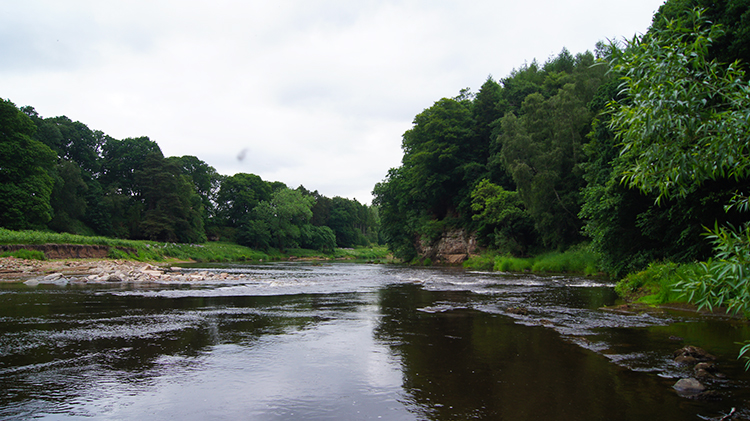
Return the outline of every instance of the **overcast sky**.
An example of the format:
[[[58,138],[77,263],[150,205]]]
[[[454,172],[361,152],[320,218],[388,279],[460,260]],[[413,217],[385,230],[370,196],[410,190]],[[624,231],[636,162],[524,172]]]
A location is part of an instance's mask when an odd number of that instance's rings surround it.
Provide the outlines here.
[[[146,135],[158,143],[166,156],[195,155],[226,175],[242,172],[258,174],[267,181],[281,181],[294,188],[301,184],[329,197],[342,196],[369,203],[374,183],[382,181],[389,168],[400,165],[402,133],[410,127],[414,116],[441,98],[456,96],[463,87],[476,92],[490,73],[497,81],[528,61],[544,61],[567,47],[573,54],[594,49],[596,41],[626,37],[645,32],[662,0],[497,0],[493,1],[403,0],[275,0],[271,1],[187,0],[0,0],[0,96],[20,106],[32,105],[43,118],[64,115],[119,139]]]

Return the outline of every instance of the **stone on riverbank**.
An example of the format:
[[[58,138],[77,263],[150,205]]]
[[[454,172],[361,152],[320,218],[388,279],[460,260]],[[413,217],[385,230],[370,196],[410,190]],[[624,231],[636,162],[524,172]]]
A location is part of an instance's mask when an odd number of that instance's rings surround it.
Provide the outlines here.
[[[129,282],[190,282],[213,281],[236,281],[240,277],[230,275],[224,272],[220,273],[206,271],[196,272],[184,271],[180,268],[174,268],[168,269],[141,262],[117,260],[81,260],[59,261],[38,261],[10,258],[0,258],[0,280],[15,281],[21,281],[30,286],[41,284],[65,284],[69,282],[82,283]]]

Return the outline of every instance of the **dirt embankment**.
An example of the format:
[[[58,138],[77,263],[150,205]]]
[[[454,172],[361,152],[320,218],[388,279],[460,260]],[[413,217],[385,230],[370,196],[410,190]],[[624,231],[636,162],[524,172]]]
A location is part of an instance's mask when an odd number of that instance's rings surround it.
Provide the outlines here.
[[[107,257],[110,250],[110,246],[102,245],[88,245],[66,244],[40,244],[36,245],[0,245],[0,253],[8,251],[16,251],[22,249],[34,251],[42,251],[47,259],[63,259],[86,258],[102,259]],[[136,249],[123,247],[116,248],[127,253],[137,253]]]

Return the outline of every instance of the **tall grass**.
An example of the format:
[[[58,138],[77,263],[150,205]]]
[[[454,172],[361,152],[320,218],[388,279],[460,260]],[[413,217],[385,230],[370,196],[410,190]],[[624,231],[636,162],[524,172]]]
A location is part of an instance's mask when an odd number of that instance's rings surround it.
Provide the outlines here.
[[[474,270],[488,271],[492,271],[495,265],[495,261],[496,255],[493,253],[482,254],[484,255],[473,256],[468,259],[463,263],[463,267]]]
[[[137,248],[143,241],[116,239],[97,236],[87,236],[65,233],[54,233],[50,232],[26,230],[20,231],[14,231],[0,228],[0,244],[75,244],[98,245],[103,245],[115,247],[122,247]]]
[[[674,287],[682,278],[695,271],[697,264],[677,264],[669,262],[651,263],[645,270],[630,274],[616,284],[615,290],[620,296],[630,300],[635,300],[648,304],[661,304],[673,302],[687,302],[687,297],[683,296],[681,292],[676,291]]]
[[[115,258],[146,261],[160,261],[171,258],[204,262],[259,261],[283,260],[292,255],[302,257],[344,258],[361,259],[387,259],[389,255],[386,246],[362,247],[354,249],[338,249],[326,254],[319,251],[303,249],[297,249],[287,250],[285,254],[277,250],[260,251],[233,243],[223,242],[209,242],[197,244],[165,243],[150,241],[115,239],[104,237],[76,235],[65,233],[56,233],[37,231],[12,231],[0,227],[0,244],[67,244],[102,245],[110,247],[109,258]],[[123,249],[135,250],[134,254]]]
[[[464,263],[464,267],[479,270],[490,270],[508,272],[566,273],[573,273],[587,275],[595,275],[600,273],[599,266],[599,260],[595,254],[584,247],[577,247],[564,252],[552,252],[529,258],[522,258],[504,255],[500,256],[489,254],[472,257]]]

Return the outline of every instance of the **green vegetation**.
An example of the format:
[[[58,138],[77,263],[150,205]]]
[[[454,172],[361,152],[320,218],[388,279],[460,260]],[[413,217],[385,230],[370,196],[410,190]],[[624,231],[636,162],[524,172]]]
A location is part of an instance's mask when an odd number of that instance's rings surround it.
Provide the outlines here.
[[[336,247],[368,246],[382,243],[379,233],[379,216],[376,208],[342,197],[328,198],[301,186],[293,190],[280,182],[268,182],[253,174],[220,175],[211,166],[194,156],[164,157],[159,145],[147,137],[116,139],[63,116],[43,118],[30,106],[18,108],[11,101],[2,99],[0,105],[0,227],[13,230],[49,231],[115,239],[200,244],[209,239],[226,241],[252,247],[262,252],[304,247],[331,254]],[[243,256],[247,253],[228,252],[228,256]]]
[[[66,233],[58,233],[35,231],[14,231],[0,228],[0,244],[68,244],[103,245],[111,247],[108,257],[146,261],[162,261],[168,258],[182,260],[193,260],[201,262],[271,261],[276,260],[286,260],[291,256],[305,258],[375,260],[386,260],[390,258],[388,250],[385,246],[359,247],[350,249],[337,248],[328,252],[306,249],[289,249],[283,253],[275,249],[260,251],[234,243],[220,242],[209,242],[202,244],[168,243],[138,240],[127,240],[77,235]],[[19,251],[3,253],[2,257],[8,256],[43,259],[43,253],[29,250],[17,250]],[[135,253],[124,252],[121,248],[134,249]]]
[[[585,275],[597,275],[601,273],[599,266],[599,260],[595,254],[584,247],[576,247],[564,252],[553,252],[545,253],[535,257],[528,258],[514,257],[510,255],[497,255],[490,253],[473,257],[464,262],[464,267],[476,270],[491,270],[505,272],[564,273],[571,273]]]
[[[195,156],[164,157],[158,145],[147,137],[115,139],[67,117],[41,118],[31,106],[19,109],[9,100],[0,101],[0,221],[0,242],[101,244],[136,249],[138,259],[246,260],[320,256],[383,258],[385,251],[371,246],[386,243],[396,259],[417,264],[433,263],[418,253],[417,244],[432,244],[454,229],[474,234],[486,254],[468,260],[466,267],[485,270],[601,273],[623,280],[617,290],[624,295],[645,295],[650,303],[676,299],[676,293],[704,308],[724,307],[740,315],[750,311],[750,144],[750,87],[745,69],[750,58],[750,3],[701,0],[667,0],[656,14],[648,32],[623,43],[597,44],[594,52],[572,53],[565,49],[542,64],[533,59],[499,80],[488,77],[476,93],[464,88],[455,97],[439,99],[414,117],[412,127],[402,135],[402,162],[374,187],[374,206],[263,180],[255,174],[221,175]],[[43,230],[62,233],[52,239]],[[113,247],[112,256],[128,254]]]
[[[645,269],[636,273],[628,274],[625,278],[618,282],[615,288],[616,292],[621,296],[629,300],[633,300],[649,304],[663,304],[673,302],[686,302],[686,298],[680,292],[676,291],[675,286],[683,277],[692,272],[694,265],[688,264],[680,265],[673,263],[652,263]]]
[[[18,249],[20,250],[10,251],[0,253],[0,257],[13,257],[21,259],[34,260],[46,260],[46,257],[43,252],[34,250]]]
[[[464,88],[457,97],[440,99],[415,117],[412,128],[403,134],[401,166],[392,169],[373,191],[382,220],[382,230],[394,255],[407,261],[419,259],[415,244],[434,242],[451,229],[474,233],[485,254],[467,261],[465,267],[486,270],[603,273],[622,281],[617,292],[653,303],[687,299],[702,308],[722,307],[741,315],[750,311],[750,192],[746,191],[750,177],[750,87],[745,69],[750,58],[750,5],[746,2],[710,2],[706,0],[668,0],[658,11],[648,32],[623,43],[597,44],[595,52],[572,54],[566,50],[542,64],[532,61],[496,82],[490,76],[476,94]]]

